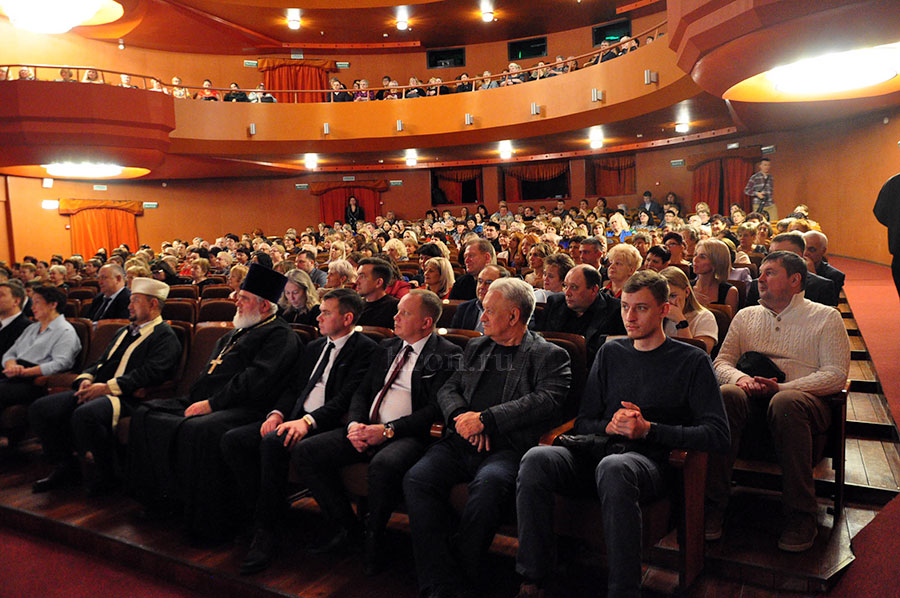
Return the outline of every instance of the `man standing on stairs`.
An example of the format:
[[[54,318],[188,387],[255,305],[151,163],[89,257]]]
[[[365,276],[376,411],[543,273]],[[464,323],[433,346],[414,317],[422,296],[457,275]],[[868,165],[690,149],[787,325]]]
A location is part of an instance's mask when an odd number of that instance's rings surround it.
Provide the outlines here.
[[[888,229],[888,238],[889,250],[893,257],[892,266],[892,272],[894,283],[900,296],[900,173],[888,179],[880,191],[873,211],[878,221]]]
[[[731,432],[731,452],[727,455],[709,455],[705,539],[716,540],[722,536],[725,510],[728,501],[732,468],[747,424],[756,419],[750,414],[763,409],[782,469],[783,503],[788,518],[777,545],[783,551],[801,552],[811,548],[817,534],[817,505],[813,480],[813,437],[825,433],[831,424],[830,407],[820,398],[840,391],[845,385],[849,372],[850,350],[849,341],[840,312],[804,298],[807,270],[806,261],[791,251],[775,251],[762,260],[759,279],[759,304],[739,311],[733,319],[714,365],[722,393]],[[750,428],[749,433],[759,434],[764,431]]]

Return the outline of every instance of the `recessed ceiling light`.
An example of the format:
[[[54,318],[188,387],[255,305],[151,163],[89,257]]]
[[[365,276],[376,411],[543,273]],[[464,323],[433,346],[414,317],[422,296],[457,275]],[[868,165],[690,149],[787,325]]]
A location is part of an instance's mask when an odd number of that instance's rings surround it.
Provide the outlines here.
[[[603,147],[603,135],[601,127],[592,127],[590,131],[589,138],[590,145],[591,149],[599,149]]]
[[[488,0],[482,0],[480,7],[481,9],[481,17],[484,22],[488,23],[494,21],[494,15],[492,3]]]
[[[408,10],[402,6],[398,9],[397,16],[396,26],[398,30],[403,31],[408,29],[408,19],[409,21]]]
[[[296,30],[300,29],[301,25],[301,12],[299,8],[287,8],[287,16],[286,18],[289,29]]]
[[[388,33],[384,33],[383,36],[384,37],[386,38],[390,36],[389,35]]]
[[[64,2],[43,0],[0,0],[0,8],[14,26],[18,28],[36,33],[51,34],[64,33],[77,26],[92,19],[106,4],[105,0],[68,0]],[[113,20],[117,19],[122,15],[121,11]]]
[[[417,165],[417,153],[415,149],[406,149],[405,155],[406,165],[412,167]]]
[[[690,128],[689,123],[682,122],[675,125],[675,130],[677,133],[684,134],[689,132]]]
[[[504,140],[499,143],[499,147],[498,147],[500,154],[500,158],[506,160],[511,159],[513,151],[512,144],[510,140]]]
[[[61,162],[57,163],[53,163],[42,166],[50,176],[61,178],[85,178],[89,179],[114,177],[120,175],[123,171],[123,167],[112,163],[99,163],[83,162],[79,163],[69,162]]]
[[[882,46],[828,54],[799,61],[772,69],[766,73],[766,77],[779,91],[792,94],[814,94],[833,93],[869,87],[890,80],[900,72],[900,44],[891,44]]]
[[[305,167],[309,170],[313,170],[317,168],[318,158],[317,153],[307,153],[304,157],[304,163]]]

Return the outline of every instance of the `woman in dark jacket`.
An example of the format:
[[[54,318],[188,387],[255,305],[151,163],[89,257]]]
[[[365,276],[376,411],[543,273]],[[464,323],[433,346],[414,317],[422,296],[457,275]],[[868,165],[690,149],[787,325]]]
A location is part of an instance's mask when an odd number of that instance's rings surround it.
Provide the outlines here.
[[[356,197],[350,196],[348,200],[348,204],[345,210],[345,222],[350,225],[353,230],[355,230],[357,222],[365,222],[365,217],[363,209],[358,203]]]

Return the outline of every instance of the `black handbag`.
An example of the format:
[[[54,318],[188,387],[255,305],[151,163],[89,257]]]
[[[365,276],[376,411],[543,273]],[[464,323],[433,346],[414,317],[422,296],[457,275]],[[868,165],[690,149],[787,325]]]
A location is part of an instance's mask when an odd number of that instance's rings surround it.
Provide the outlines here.
[[[750,376],[774,379],[779,383],[783,383],[787,377],[770,358],[761,353],[753,351],[748,351],[741,355],[735,366],[740,371]]]

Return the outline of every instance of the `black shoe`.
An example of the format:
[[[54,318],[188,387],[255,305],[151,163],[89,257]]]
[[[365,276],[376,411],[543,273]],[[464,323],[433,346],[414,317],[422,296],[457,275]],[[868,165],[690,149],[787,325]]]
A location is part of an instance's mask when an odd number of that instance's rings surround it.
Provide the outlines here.
[[[255,531],[250,548],[240,566],[240,575],[248,575],[260,572],[266,569],[271,563],[275,556],[277,548],[277,540],[276,536],[273,532],[260,528]]]
[[[358,547],[362,540],[362,533],[358,530],[350,530],[342,526],[337,532],[321,541],[307,547],[306,552],[310,554],[323,554],[341,551],[352,551]]]
[[[371,531],[366,531],[363,542],[364,544],[364,571],[365,575],[370,577],[379,574],[385,569],[386,563],[386,552],[383,545],[382,535]]]
[[[57,465],[48,476],[33,483],[32,492],[36,494],[43,493],[73,484],[79,480],[77,469],[70,464]]]

